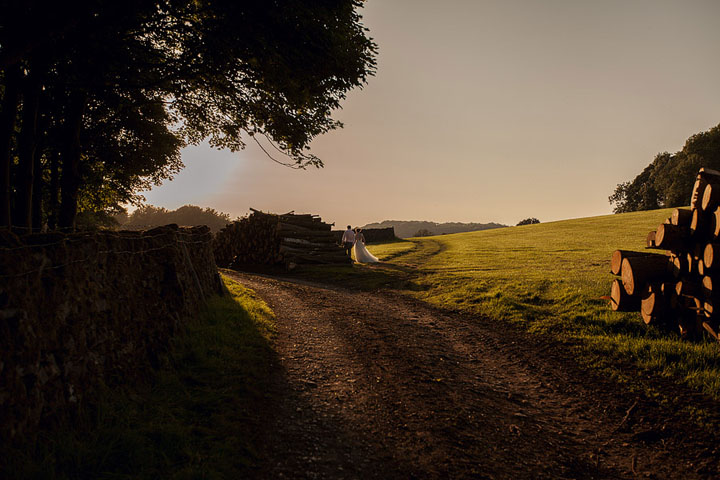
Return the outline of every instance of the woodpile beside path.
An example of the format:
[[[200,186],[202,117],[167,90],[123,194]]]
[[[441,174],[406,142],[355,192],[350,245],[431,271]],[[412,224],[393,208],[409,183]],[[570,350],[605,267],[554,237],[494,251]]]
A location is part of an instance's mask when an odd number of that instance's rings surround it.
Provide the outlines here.
[[[228,225],[215,236],[215,258],[218,266],[232,268],[244,265],[283,265],[290,269],[300,264],[349,264],[351,260],[337,242],[335,234],[331,231],[332,225],[323,222],[319,216],[308,214],[271,214],[252,209],[250,215]]]
[[[616,250],[611,257],[611,273],[620,276],[612,282],[610,299],[611,309],[618,311],[639,311],[644,323],[679,331],[685,339],[700,339],[704,331],[717,340],[720,321],[720,172],[702,167],[698,174],[693,190],[689,209],[678,208],[674,210],[672,216],[646,237],[647,250],[642,252],[621,250]],[[655,253],[648,250],[666,250],[668,253]]]

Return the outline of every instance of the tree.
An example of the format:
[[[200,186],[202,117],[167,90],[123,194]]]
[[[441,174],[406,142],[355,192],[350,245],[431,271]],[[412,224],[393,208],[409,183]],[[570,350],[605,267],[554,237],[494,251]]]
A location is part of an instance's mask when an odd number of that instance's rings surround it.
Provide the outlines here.
[[[192,205],[186,205],[172,211],[166,209],[162,207],[156,207],[152,205],[143,205],[124,218],[123,221],[119,221],[124,216],[121,214],[117,216],[121,228],[128,229],[145,229],[151,227],[174,223],[183,226],[207,225],[212,231],[217,232],[228,224],[231,220],[229,214],[220,212],[208,207],[204,209],[200,207]]]
[[[672,154],[665,152],[657,154],[654,160],[633,180],[619,184],[609,199],[615,213],[620,213],[688,205],[697,172],[702,166],[720,170],[720,124],[707,131],[698,133],[688,138],[682,150]]]
[[[434,235],[434,233],[427,229],[421,229],[415,233],[414,237],[423,237],[430,236]]]
[[[73,228],[77,212],[111,208],[122,202],[138,202],[137,191],[168,178],[180,168],[179,147],[208,139],[213,146],[241,149],[249,138],[290,158],[280,162],[296,168],[322,165],[322,161],[308,152],[309,143],[318,135],[341,126],[331,115],[351,88],[361,87],[374,72],[376,47],[359,20],[360,0],[277,0],[273,2],[221,0],[91,1],[69,5],[29,0],[25,2],[0,1],[0,90],[3,94],[0,130],[0,218],[6,226],[39,225],[39,215],[65,228]],[[38,118],[49,126],[40,132]]]
[[[533,224],[537,224],[542,223],[538,219],[534,217],[530,217],[525,219],[518,222],[516,226],[528,225]]]

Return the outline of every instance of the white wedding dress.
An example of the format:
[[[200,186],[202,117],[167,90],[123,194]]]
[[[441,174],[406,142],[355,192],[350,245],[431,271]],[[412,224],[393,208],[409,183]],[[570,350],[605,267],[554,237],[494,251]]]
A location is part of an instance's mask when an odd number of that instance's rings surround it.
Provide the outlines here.
[[[356,238],[353,248],[353,256],[356,262],[361,263],[377,263],[380,261],[376,257],[371,254],[366,248],[363,241],[365,237],[358,235],[359,238]]]

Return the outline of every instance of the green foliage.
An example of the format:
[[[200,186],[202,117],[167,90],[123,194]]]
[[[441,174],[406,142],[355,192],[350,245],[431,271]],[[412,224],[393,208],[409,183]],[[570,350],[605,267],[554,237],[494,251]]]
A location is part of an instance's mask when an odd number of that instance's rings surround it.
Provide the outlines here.
[[[231,222],[229,214],[219,212],[209,207],[203,208],[192,205],[186,205],[174,210],[168,210],[162,207],[156,207],[152,205],[143,205],[135,210],[122,222],[118,222],[121,228],[135,230],[145,229],[173,223],[183,226],[188,226],[207,225],[212,231],[217,232]]]
[[[720,169],[720,124],[705,132],[691,136],[686,142],[682,150],[673,154],[667,152],[659,153],[651,164],[646,167],[634,180],[619,184],[609,199],[616,213],[656,209],[666,207],[688,206],[697,171],[703,167]]]
[[[377,244],[367,245],[369,251],[381,261],[386,262],[403,255],[416,248],[416,243],[405,240],[396,240]]]
[[[25,121],[18,132],[6,121],[0,128],[0,145],[12,145],[11,156],[0,151],[0,164],[13,164],[13,185],[5,185],[22,203],[22,218],[32,218],[24,200],[44,190],[46,218],[60,217],[61,226],[71,228],[80,201],[85,212],[106,212],[123,203],[140,203],[138,192],[169,178],[182,168],[179,155],[181,146],[206,140],[213,146],[238,150],[251,138],[261,144],[271,158],[292,168],[321,167],[323,161],[308,152],[312,139],[342,125],[331,117],[351,89],[362,86],[375,71],[376,46],[361,23],[362,1],[281,0],[268,3],[227,0],[171,0],[160,2],[94,0],[60,8],[48,2],[23,2],[4,5],[0,19],[0,92],[11,83],[23,92],[21,102],[14,98],[1,108],[12,120],[29,104],[39,104],[40,130]],[[20,169],[9,159],[19,151],[16,137],[29,138],[40,150],[39,167],[47,171],[52,160],[62,159],[59,168],[53,168],[53,179],[32,190],[32,162],[20,162]],[[0,212],[9,205],[7,198],[0,198]],[[287,161],[274,159],[279,152]],[[27,91],[42,92],[29,97]]]
[[[420,237],[433,236],[434,234],[430,230],[426,229],[420,229],[412,236],[416,237]]]
[[[229,296],[212,298],[205,313],[190,322],[174,340],[166,362],[157,373],[156,383],[149,386],[130,386],[105,392],[93,417],[89,411],[83,412],[79,422],[45,434],[37,444],[0,453],[0,477],[9,479],[41,478],[45,479],[100,478],[135,479],[244,478],[255,463],[256,438],[249,433],[263,429],[262,420],[254,414],[267,387],[272,351],[269,343],[275,332],[274,317],[270,309],[251,291],[225,277]]]
[[[541,221],[534,217],[530,217],[522,220],[518,222],[516,226],[528,225],[535,224],[539,224],[540,222]]]
[[[244,147],[243,130],[255,139],[273,139],[281,149],[294,159],[296,166],[321,165],[319,159],[303,152],[315,136],[341,126],[330,117],[350,89],[361,86],[374,71],[376,46],[367,36],[357,12],[364,2],[356,0],[329,2],[310,0],[282,0],[271,3],[221,0],[188,2],[172,12],[167,31],[160,34],[163,41],[175,41],[180,54],[179,64],[189,66],[190,75],[181,74],[184,89],[173,89],[174,102],[172,108],[184,121],[183,132],[193,143],[207,137],[212,145],[236,149]]]

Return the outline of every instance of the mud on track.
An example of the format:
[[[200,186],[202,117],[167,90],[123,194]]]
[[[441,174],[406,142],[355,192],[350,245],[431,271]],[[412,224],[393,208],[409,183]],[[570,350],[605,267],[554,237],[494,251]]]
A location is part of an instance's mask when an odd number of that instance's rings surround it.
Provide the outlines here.
[[[657,405],[625,395],[612,382],[583,373],[554,356],[555,345],[523,340],[518,332],[508,333],[508,327],[488,320],[445,314],[414,301],[393,294],[360,292],[225,271],[232,278],[255,290],[277,314],[278,335],[275,346],[279,357],[266,402],[261,405],[259,414],[267,417],[256,478],[390,479],[477,478],[711,478],[717,473],[716,451],[701,438],[692,439],[692,425],[677,421],[664,421]]]

